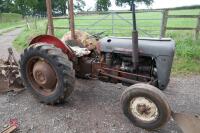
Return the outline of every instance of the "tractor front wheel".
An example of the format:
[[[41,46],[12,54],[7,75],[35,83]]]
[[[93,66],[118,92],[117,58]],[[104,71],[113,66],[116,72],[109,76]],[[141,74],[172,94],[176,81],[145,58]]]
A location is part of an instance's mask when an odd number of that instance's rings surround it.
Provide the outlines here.
[[[164,95],[160,90],[153,86],[146,84],[137,84],[127,88],[123,93],[121,98],[122,108],[125,115],[135,126],[145,129],[149,130],[153,130],[157,129],[161,127],[167,123],[171,116],[171,110]]]
[[[55,46],[43,43],[39,43],[31,46],[30,46],[23,51],[25,52],[21,55],[20,66],[20,70],[22,78],[27,89],[31,90],[32,93],[42,102],[46,104],[56,104],[62,102],[70,95],[73,90],[75,81],[75,73],[73,69],[73,66],[71,61],[69,61],[68,56],[63,53],[61,49],[55,47]]]

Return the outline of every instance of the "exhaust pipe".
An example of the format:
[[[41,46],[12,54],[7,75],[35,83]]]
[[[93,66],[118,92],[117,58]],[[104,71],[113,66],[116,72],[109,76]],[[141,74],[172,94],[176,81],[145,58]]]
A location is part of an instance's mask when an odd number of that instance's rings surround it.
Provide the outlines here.
[[[132,16],[133,24],[132,39],[132,57],[133,67],[135,71],[138,67],[139,58],[138,55],[139,57],[138,46],[138,34],[136,22],[136,16],[135,5],[134,0],[132,0]]]

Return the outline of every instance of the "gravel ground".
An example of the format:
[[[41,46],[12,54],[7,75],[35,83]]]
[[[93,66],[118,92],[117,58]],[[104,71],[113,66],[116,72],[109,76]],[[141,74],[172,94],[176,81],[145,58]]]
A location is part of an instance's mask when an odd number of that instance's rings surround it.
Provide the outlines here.
[[[26,90],[20,93],[15,93],[11,92],[6,94],[0,94],[0,132],[3,127],[9,120],[13,118],[17,118],[20,124],[20,129],[16,132],[29,133],[47,133],[94,133],[147,133],[147,131],[143,130],[132,125],[123,114],[121,110],[120,97],[122,93],[126,87],[120,84],[116,84],[106,83],[100,81],[94,80],[91,81],[87,80],[77,79],[75,87],[75,90],[69,98],[68,98],[66,103],[62,105],[52,106],[45,105],[40,103]],[[183,77],[180,76],[176,77],[172,77],[169,86],[166,91],[164,91],[173,110],[177,112],[182,112],[196,114],[200,114],[200,103],[199,105],[200,97],[200,76],[191,76]],[[12,32],[2,35],[5,37],[0,36],[0,43],[2,49],[5,44],[10,45],[14,37],[14,36],[21,32],[19,29]],[[181,133],[181,132],[177,125],[171,120],[166,126],[155,132],[164,133]],[[7,35],[14,35],[12,39],[8,36],[8,41],[4,40]],[[1,50],[1,56],[4,52]],[[3,38],[3,41],[8,43],[2,43]]]
[[[12,47],[12,43],[20,32],[23,30],[19,28],[15,29],[15,30],[2,34],[0,34],[0,54],[0,58],[3,59],[7,59],[8,55],[8,50],[6,50],[10,47]],[[16,49],[13,49],[14,52],[17,57],[18,58],[19,58],[19,54],[16,54],[18,53],[14,50]],[[4,31],[2,30],[0,30],[0,32],[1,33],[1,31]]]
[[[0,95],[0,123],[6,123],[9,119],[13,118],[17,118],[20,123],[20,130],[17,132],[24,132],[22,133],[31,132],[40,132],[59,133],[63,132],[72,133],[129,133],[145,133],[146,131],[135,127],[126,119],[121,110],[119,101],[121,94],[126,87],[119,84],[115,85],[108,83],[104,83],[96,80],[92,81],[82,80],[77,80],[75,90],[68,100],[66,104],[57,106],[48,106],[40,103],[27,91],[17,94],[11,93]],[[164,93],[165,93],[173,110],[177,112],[184,112],[189,113],[196,114],[200,113],[200,107],[199,103],[200,99],[199,93],[200,94],[199,86],[200,76],[192,76],[188,77],[175,77],[171,79],[171,82],[168,88]],[[173,121],[171,121],[158,132],[163,133],[179,133],[180,131]]]

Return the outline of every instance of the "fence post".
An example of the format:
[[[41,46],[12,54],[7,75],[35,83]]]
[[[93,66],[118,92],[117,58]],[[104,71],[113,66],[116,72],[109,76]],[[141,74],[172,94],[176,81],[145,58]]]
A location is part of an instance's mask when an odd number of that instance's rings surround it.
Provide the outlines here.
[[[199,37],[200,27],[200,14],[199,12],[199,17],[197,19],[197,24],[195,32],[195,38],[197,41]]]
[[[160,38],[166,37],[165,36],[167,28],[168,16],[168,10],[166,9],[167,10],[163,10],[162,15],[161,29],[160,34]]]
[[[30,30],[30,26],[28,21],[28,17],[27,16],[25,17],[26,21],[27,29]]]
[[[46,24],[45,33],[47,36],[48,32],[48,22]]]
[[[34,20],[35,29],[37,29],[37,15],[36,17],[35,15]]]

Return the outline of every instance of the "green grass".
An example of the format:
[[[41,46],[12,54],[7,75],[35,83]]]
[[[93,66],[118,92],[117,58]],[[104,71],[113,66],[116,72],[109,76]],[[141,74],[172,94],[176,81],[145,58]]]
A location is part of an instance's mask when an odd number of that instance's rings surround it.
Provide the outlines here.
[[[8,30],[9,32],[10,28],[14,28],[22,25],[25,24],[24,21],[19,21],[21,22],[9,23],[0,23],[0,30],[4,30],[2,31],[6,30],[7,31]]]
[[[176,53],[173,66],[173,74],[200,74],[200,40],[197,40],[195,41],[190,38],[186,39],[179,38],[178,40],[176,37]]]
[[[106,31],[107,36],[108,35],[112,35],[112,20],[101,20],[101,21],[95,19],[100,19],[106,17],[106,18],[107,19],[111,19],[113,15],[111,15],[107,17],[105,16],[107,15],[91,15],[89,16],[77,16],[75,21],[76,29],[85,29],[89,28],[91,30],[87,30],[85,31],[91,32],[95,32]],[[158,12],[148,12],[146,13],[138,13],[137,16],[137,25],[139,29],[140,36],[146,36],[150,34],[151,34],[152,37],[157,37],[160,33],[160,29],[162,14]],[[120,34],[113,34],[116,36],[131,36],[131,27],[130,22],[131,24],[132,20],[128,20],[126,21],[122,20],[119,16],[115,15],[114,17],[115,19],[119,19],[121,20],[114,20],[114,25],[113,27],[115,32]],[[182,19],[178,19],[170,18],[167,25],[169,27],[196,27],[197,23],[197,19],[193,18]],[[186,10],[170,11],[169,14],[172,15],[179,15],[177,14],[184,15],[195,15],[200,14],[200,9],[195,9],[193,10]],[[55,26],[64,26],[68,27],[68,21],[59,20],[55,20],[54,23]],[[131,19],[133,15],[129,14],[121,14],[119,15],[126,19]],[[56,34],[59,38],[66,30],[56,30]],[[98,21],[98,24],[94,26],[90,26],[93,24]],[[156,20],[143,20],[145,19],[158,19]],[[90,20],[80,20],[82,19],[92,19]],[[94,30],[96,29],[101,29],[99,30]],[[85,25],[87,26],[82,26]],[[144,34],[147,33],[149,34]]]
[[[47,22],[46,20],[41,20],[37,22],[37,27],[36,29],[35,24],[32,23],[30,26],[31,30],[27,29],[27,27],[25,28],[24,29],[22,33],[21,33],[13,43],[14,47],[19,51],[22,51],[26,46],[27,48],[28,43],[36,36],[41,34],[45,34],[45,30]]]
[[[22,15],[14,13],[0,13],[0,22],[12,22],[21,21],[22,19]]]
[[[167,37],[173,38],[176,42],[176,53],[172,70],[173,74],[200,74],[200,40],[194,41],[194,31],[167,31]],[[106,31],[104,35],[112,35],[111,25],[113,21],[109,20],[105,20],[99,21],[95,27],[91,25],[98,20],[95,19],[99,19],[107,15],[91,15],[89,16],[76,16],[76,29],[88,29],[86,28],[95,29],[101,29],[99,30],[85,30],[91,33],[94,33],[102,31]],[[161,13],[155,13],[149,12],[151,13],[138,13],[137,16],[138,21],[137,21],[139,29],[140,36],[147,36],[144,31],[150,34],[156,34],[152,37],[158,37],[160,28],[160,20],[140,20],[143,19],[161,19],[162,16]],[[23,33],[14,41],[14,46],[21,50],[27,46],[28,41],[34,36],[39,34],[44,33],[46,26],[46,21],[39,21],[38,24],[38,28],[37,30],[33,28],[30,30],[25,29]],[[116,30],[114,31],[120,33],[114,36],[131,36],[131,28],[130,26],[131,20],[129,20],[129,23],[122,20],[115,20],[113,28]],[[196,27],[197,23],[197,19],[170,19],[168,22],[168,27]],[[186,15],[196,15],[200,13],[200,9],[195,9],[193,10],[186,10],[170,11],[169,14],[174,14],[178,15],[182,14]],[[55,20],[54,23],[55,26],[63,26],[68,27],[68,20]],[[55,36],[61,38],[64,33],[69,32],[66,28],[65,30],[55,30]],[[127,18],[131,19],[131,14],[120,14],[123,18]],[[112,19],[112,15],[105,18],[108,19]],[[94,20],[79,20],[81,19],[94,19]],[[120,19],[119,17],[115,16],[115,18]],[[84,25],[90,25],[88,26],[82,26]],[[128,30],[122,30],[126,28]]]
[[[23,24],[24,22],[22,18],[22,15],[14,13],[0,13],[0,30],[3,29],[7,29],[8,28],[17,26]]]

